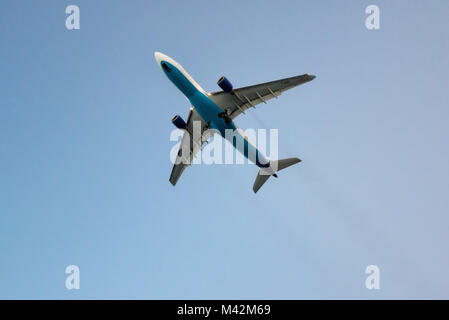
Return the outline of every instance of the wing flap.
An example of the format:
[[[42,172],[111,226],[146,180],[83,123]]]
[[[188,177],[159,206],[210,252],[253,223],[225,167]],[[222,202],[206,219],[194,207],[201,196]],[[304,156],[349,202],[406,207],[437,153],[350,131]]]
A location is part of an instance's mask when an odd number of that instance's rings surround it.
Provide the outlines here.
[[[222,91],[211,93],[210,96],[211,100],[224,111],[233,119],[248,109],[261,103],[265,103],[272,98],[276,98],[285,91],[297,86],[313,80],[315,76],[307,74],[297,76],[259,84],[235,89],[228,93]]]
[[[195,156],[202,147],[202,146],[213,134],[209,127],[199,115],[193,107],[191,107],[186,124],[186,128],[180,145],[178,151],[174,166],[173,166],[169,180],[172,185],[175,185],[184,171],[186,167],[190,165]],[[197,130],[202,134],[196,134]]]

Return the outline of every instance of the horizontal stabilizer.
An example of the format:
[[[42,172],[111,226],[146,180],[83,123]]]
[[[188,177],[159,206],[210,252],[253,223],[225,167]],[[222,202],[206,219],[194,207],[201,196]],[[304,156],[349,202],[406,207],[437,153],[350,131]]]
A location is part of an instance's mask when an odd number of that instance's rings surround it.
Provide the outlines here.
[[[270,165],[276,172],[284,169],[301,161],[299,158],[288,158],[286,159],[277,160],[273,161],[270,161]]]
[[[268,179],[271,176],[267,174],[261,174],[260,170],[259,172],[254,183],[253,188],[254,193],[258,193],[257,192],[261,187]]]
[[[302,161],[298,158],[288,158],[286,159],[277,160],[273,161],[270,161],[270,168],[271,168],[276,172],[286,168]],[[270,174],[268,174],[262,169],[260,169],[253,186],[253,191],[256,193],[268,179],[270,176]],[[273,176],[277,177],[277,175],[273,174]]]

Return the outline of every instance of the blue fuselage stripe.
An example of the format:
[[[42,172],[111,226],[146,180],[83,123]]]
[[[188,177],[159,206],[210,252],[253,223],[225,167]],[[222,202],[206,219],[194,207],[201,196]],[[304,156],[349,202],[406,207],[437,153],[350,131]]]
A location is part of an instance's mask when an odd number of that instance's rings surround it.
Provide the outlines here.
[[[195,86],[177,67],[166,61],[160,62],[169,68],[161,68],[167,76],[175,85],[189,100],[203,120],[210,125],[210,127],[219,131],[222,136],[228,139],[237,150],[260,167],[267,167],[269,164],[265,156],[245,137],[238,132],[236,126],[233,121],[226,123],[224,119],[218,116],[222,111],[208,96],[199,90]],[[233,130],[233,135],[226,134],[227,130]]]

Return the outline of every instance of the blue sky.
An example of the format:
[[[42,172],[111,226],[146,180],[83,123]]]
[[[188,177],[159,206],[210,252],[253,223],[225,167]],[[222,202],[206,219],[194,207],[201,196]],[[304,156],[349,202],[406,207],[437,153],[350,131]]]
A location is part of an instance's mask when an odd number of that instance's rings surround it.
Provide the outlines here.
[[[177,298],[184,299],[247,298],[262,299],[337,298],[449,298],[448,214],[449,204],[449,125],[449,26],[447,1],[374,1],[192,1],[77,1],[3,1],[0,17],[0,75],[0,298],[72,299],[87,298]],[[252,165],[188,167],[176,187],[169,185],[171,117],[175,114],[187,115],[189,103],[163,75],[153,58],[153,51],[160,51],[176,59],[208,91],[217,91],[216,81],[223,74],[238,87],[305,73],[317,74],[316,80],[292,90],[236,120],[241,128],[279,128],[279,157],[299,156],[303,162],[280,173],[277,180],[269,181],[255,196],[251,188],[258,169]],[[380,30],[372,31],[365,29],[365,7],[371,3],[380,6]],[[65,28],[65,8],[72,3],[80,7],[81,29],[70,31]],[[366,290],[364,269],[370,264],[379,265],[381,290]],[[80,266],[80,290],[65,289],[65,267],[71,264]]]

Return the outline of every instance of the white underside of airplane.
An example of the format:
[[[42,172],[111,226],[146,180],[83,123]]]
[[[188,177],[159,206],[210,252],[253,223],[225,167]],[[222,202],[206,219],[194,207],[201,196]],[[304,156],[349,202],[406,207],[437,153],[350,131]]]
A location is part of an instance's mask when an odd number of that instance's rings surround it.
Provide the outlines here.
[[[234,130],[235,133],[229,141],[234,147],[246,157],[255,163],[260,169],[253,186],[253,191],[257,192],[270,176],[278,177],[276,172],[301,161],[297,158],[293,158],[269,161],[242,132],[234,123],[234,118],[260,103],[267,103],[268,99],[276,98],[284,91],[313,80],[316,76],[307,74],[241,88],[234,89],[229,81],[224,76],[219,79],[218,84],[223,91],[208,93],[187,73],[181,65],[171,58],[159,52],[155,52],[155,58],[158,64],[169,79],[187,98],[192,105],[186,122],[177,114],[172,120],[174,125],[185,132],[178,152],[176,161],[173,167],[169,181],[175,185],[186,167],[190,165],[193,159],[204,143],[212,136],[209,129],[214,129],[222,135],[222,137],[227,138],[226,130]],[[201,134],[193,135],[193,126],[195,121],[199,121],[201,125]]]

